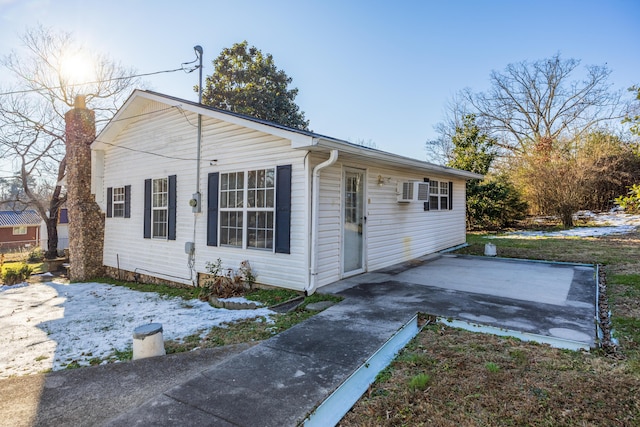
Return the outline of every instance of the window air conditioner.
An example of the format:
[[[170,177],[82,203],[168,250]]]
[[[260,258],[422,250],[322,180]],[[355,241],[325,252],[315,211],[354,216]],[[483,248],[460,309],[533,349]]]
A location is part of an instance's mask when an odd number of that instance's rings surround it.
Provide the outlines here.
[[[397,199],[398,203],[406,203],[411,202],[416,200],[421,201],[425,201],[429,200],[429,183],[425,182],[401,182],[398,184]]]
[[[398,182],[397,199],[398,203],[406,203],[410,202],[414,200],[414,187],[413,182]]]

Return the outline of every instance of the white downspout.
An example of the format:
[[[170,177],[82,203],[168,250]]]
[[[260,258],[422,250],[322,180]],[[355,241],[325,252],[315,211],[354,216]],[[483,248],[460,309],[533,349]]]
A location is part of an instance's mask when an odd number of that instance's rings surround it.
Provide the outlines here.
[[[317,279],[318,249],[317,251],[318,239],[319,209],[319,201],[320,171],[336,163],[339,153],[337,149],[332,149],[330,153],[329,159],[315,166],[312,172],[312,195],[311,218],[311,241],[310,254],[311,258],[310,269],[310,278],[308,287],[304,290],[306,295],[311,295],[315,292],[317,285]]]

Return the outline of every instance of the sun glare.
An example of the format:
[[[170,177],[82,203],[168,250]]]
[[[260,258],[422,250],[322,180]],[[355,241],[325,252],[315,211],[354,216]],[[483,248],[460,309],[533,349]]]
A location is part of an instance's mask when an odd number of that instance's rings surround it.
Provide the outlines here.
[[[79,84],[95,81],[95,69],[93,63],[89,57],[89,56],[80,52],[73,52],[73,53],[62,56],[60,71],[63,78],[71,84]]]

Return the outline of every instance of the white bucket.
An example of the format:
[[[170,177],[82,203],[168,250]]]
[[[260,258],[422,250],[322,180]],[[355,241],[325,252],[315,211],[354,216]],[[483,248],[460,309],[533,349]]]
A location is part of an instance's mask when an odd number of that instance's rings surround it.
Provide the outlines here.
[[[486,245],[485,243],[484,255],[487,256],[496,256],[497,254],[496,247],[494,244],[488,243]]]
[[[165,355],[165,351],[162,330],[163,332],[162,324],[158,323],[151,323],[135,328],[133,336],[133,360],[150,357]]]

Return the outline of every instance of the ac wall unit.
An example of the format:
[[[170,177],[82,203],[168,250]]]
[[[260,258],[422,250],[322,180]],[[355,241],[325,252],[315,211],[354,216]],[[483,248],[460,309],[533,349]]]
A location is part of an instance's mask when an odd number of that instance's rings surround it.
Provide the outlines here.
[[[414,182],[400,182],[398,185],[397,195],[397,199],[398,203],[406,203],[410,202],[414,200]]]
[[[425,182],[401,182],[398,184],[397,199],[398,203],[408,203],[416,200],[421,201],[425,201],[429,200],[429,183]]]

